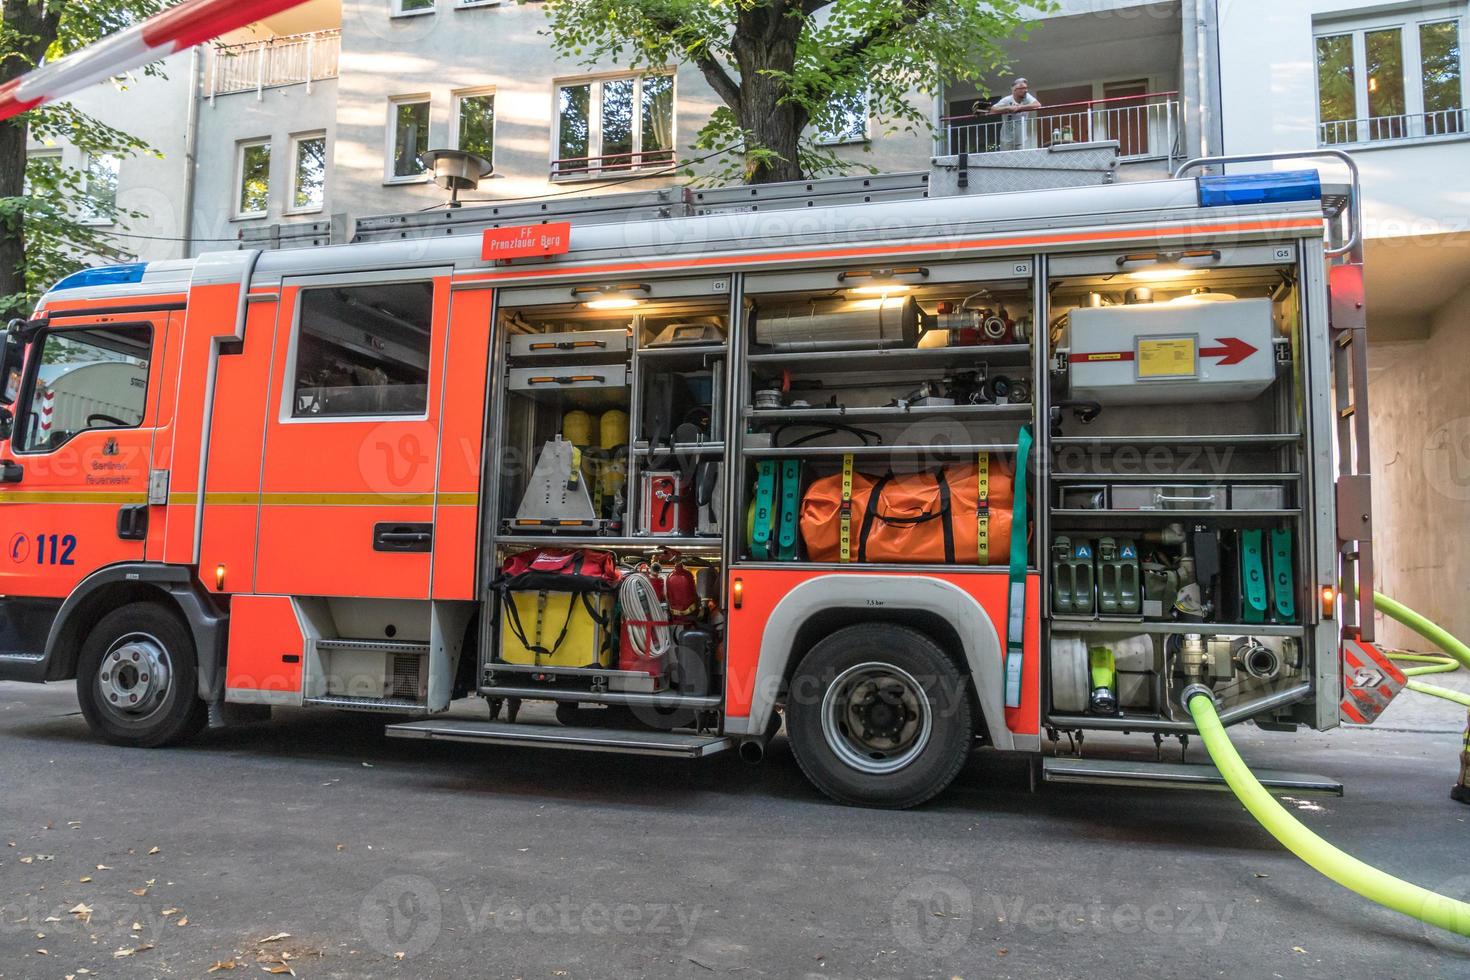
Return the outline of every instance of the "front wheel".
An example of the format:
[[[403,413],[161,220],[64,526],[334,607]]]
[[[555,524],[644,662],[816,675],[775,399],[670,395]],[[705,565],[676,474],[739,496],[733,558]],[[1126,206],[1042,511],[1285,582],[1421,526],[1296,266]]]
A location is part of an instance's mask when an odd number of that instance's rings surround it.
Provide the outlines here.
[[[189,629],[173,611],[158,603],[139,602],[116,609],[101,618],[86,637],[79,655],[77,678],[78,697],[83,715],[94,732],[112,744],[139,747],[155,747],[181,741],[195,735],[206,722],[206,705],[197,695],[196,651]]]
[[[889,808],[913,807],[937,795],[953,781],[969,756],[973,735],[973,718],[965,680],[953,661],[926,634],[897,624],[880,623],[845,627],[822,640],[805,655],[791,681],[785,718],[793,753],[806,776],[819,789],[841,803]]]

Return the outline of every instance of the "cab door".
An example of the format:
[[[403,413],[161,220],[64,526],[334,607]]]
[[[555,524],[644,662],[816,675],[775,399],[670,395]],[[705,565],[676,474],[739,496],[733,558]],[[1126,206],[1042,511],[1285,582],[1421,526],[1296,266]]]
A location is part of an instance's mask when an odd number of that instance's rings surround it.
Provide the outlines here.
[[[282,283],[262,460],[255,587],[258,593],[365,596],[423,599],[429,596],[435,529],[435,486],[449,295],[449,269],[395,273],[382,272],[287,279]]]
[[[0,496],[5,553],[0,562],[0,594],[66,597],[83,578],[107,564],[144,560],[148,533],[150,469],[171,313],[88,317],[57,315],[30,339],[9,444],[0,446],[6,465]]]

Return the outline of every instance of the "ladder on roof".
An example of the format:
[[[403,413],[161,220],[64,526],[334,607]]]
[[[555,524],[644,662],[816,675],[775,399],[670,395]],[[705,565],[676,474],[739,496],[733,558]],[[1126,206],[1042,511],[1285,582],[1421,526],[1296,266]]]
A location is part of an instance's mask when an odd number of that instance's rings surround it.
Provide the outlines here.
[[[1351,178],[1345,194],[1324,189],[1323,204],[1329,230],[1327,249],[1329,298],[1329,332],[1338,463],[1335,506],[1339,568],[1337,604],[1342,636],[1370,643],[1374,638],[1373,594],[1376,585],[1372,543],[1371,470],[1368,406],[1367,342],[1360,176],[1355,160],[1345,151],[1330,149],[1315,150],[1199,158],[1184,163],[1173,174],[1177,178],[1193,168],[1240,163],[1328,157],[1345,164]]]

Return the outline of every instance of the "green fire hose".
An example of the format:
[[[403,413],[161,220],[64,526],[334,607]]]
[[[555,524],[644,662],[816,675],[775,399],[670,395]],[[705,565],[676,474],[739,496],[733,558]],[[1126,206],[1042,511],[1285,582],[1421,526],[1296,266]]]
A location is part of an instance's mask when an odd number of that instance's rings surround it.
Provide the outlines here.
[[[1261,825],[1288,849],[1323,875],[1379,904],[1451,932],[1470,937],[1470,905],[1394,877],[1343,852],[1303,825],[1261,786],[1238,755],[1218,717],[1210,690],[1202,685],[1191,685],[1182,696],[1212,759],[1233,792]],[[1451,671],[1461,664],[1470,669],[1470,648],[1436,625],[1396,601],[1375,592],[1375,607],[1445,650],[1451,657],[1398,654],[1397,658],[1426,664],[1406,669],[1405,674],[1414,675]],[[1470,706],[1470,696],[1410,680],[1408,688]]]

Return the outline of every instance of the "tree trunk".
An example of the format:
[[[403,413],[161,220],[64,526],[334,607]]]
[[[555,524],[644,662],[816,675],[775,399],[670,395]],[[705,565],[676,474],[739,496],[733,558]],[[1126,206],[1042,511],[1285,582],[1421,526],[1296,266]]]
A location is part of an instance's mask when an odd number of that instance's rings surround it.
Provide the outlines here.
[[[60,15],[59,9],[51,13],[41,0],[8,0],[3,7],[3,21],[6,35],[14,39],[14,48],[0,52],[0,85],[18,77],[36,65],[55,39]],[[23,113],[0,123],[0,198],[16,198],[24,194],[29,124],[28,114]],[[0,301],[26,292],[25,224],[23,214],[17,213],[10,217],[0,219]]]
[[[741,12],[732,45],[735,62],[740,74],[740,103],[732,107],[742,128],[752,133],[758,148],[777,154],[777,160],[746,153],[746,184],[756,184],[803,179],[799,158],[799,139],[809,120],[806,109],[792,102],[782,102],[787,92],[784,80],[767,75],[768,70],[790,75],[795,66],[797,42],[804,26],[804,18],[791,15],[786,4],[778,1],[750,7]]]

